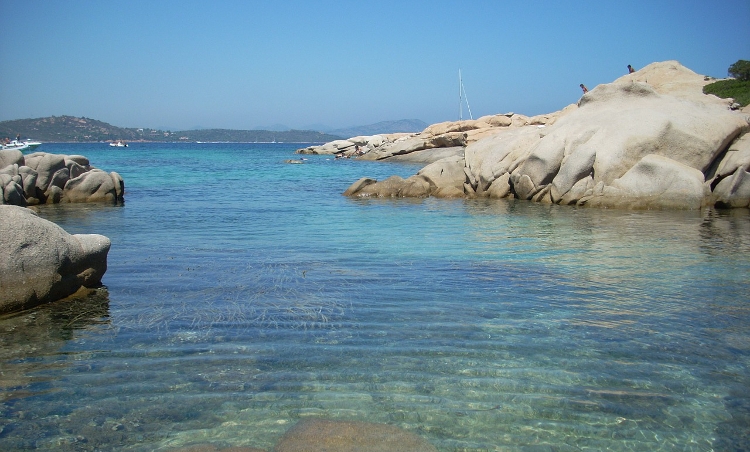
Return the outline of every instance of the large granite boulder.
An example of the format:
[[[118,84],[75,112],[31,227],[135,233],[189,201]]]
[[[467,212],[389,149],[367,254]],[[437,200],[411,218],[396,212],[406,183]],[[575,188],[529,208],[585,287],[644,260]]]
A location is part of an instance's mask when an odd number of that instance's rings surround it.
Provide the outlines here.
[[[78,155],[61,155],[38,152],[24,156],[21,152],[16,150],[10,151],[0,151],[0,175],[5,174],[13,178],[12,184],[4,178],[0,178],[0,204],[8,204],[21,206],[65,202],[105,202],[116,203],[122,201],[124,196],[124,182],[121,176],[115,172],[107,173],[92,166],[86,157]]]
[[[527,159],[510,176],[519,198],[531,199],[548,185],[552,201],[557,202],[580,180],[592,175],[595,183],[604,182],[605,186],[610,186],[614,180],[620,178],[647,155],[652,154],[664,156],[702,172],[707,171],[713,162],[748,125],[747,119],[716,103],[698,103],[673,96],[658,94],[650,85],[635,82],[628,84],[600,85],[582,97],[577,110],[560,119],[532,149]],[[641,191],[641,196],[650,197],[661,193]],[[613,192],[601,192],[604,197],[618,196]],[[653,173],[653,177],[659,178],[659,173]]]
[[[583,95],[577,104],[555,113],[528,118],[513,114],[485,117],[478,120],[436,124],[409,138],[410,142],[439,148],[452,134],[461,133],[465,135],[463,196],[512,197],[539,202],[609,207],[698,209],[704,206],[745,207],[749,205],[750,138],[744,134],[750,129],[750,115],[730,109],[731,101],[702,93],[702,87],[710,81],[674,61],[653,64],[608,84],[600,85]],[[446,193],[457,196],[455,188],[462,177],[445,177],[456,173],[444,162],[435,162],[442,165],[439,179],[417,173],[431,183],[430,196]],[[383,193],[377,180],[349,187],[345,194],[352,196],[365,196]],[[404,144],[381,149],[379,155],[384,155],[394,149],[398,152],[417,152],[417,146],[408,147]],[[399,196],[408,196],[411,191],[394,187],[396,180],[388,180],[388,189]],[[412,178],[402,179],[402,185]]]
[[[601,192],[596,192],[596,187],[592,190],[589,198],[584,195],[581,199],[581,203],[589,202],[592,206],[648,209],[657,208],[699,209],[708,195],[708,187],[704,185],[703,172],[666,157],[654,154],[650,154],[644,157],[620,178],[614,180],[610,185],[600,184]]]
[[[0,169],[7,167],[7,166],[15,164],[20,166],[23,165],[24,158],[23,154],[20,150],[14,149],[12,150],[0,150]]]
[[[81,234],[71,235],[55,224],[39,217],[27,208],[8,205],[0,205],[0,314],[17,311],[64,298],[76,292],[82,287],[95,287],[99,285],[107,267],[107,255],[110,248],[110,240],[102,235],[90,234]]]
[[[528,156],[531,150],[541,139],[540,127],[523,127],[506,131],[478,141],[467,146],[465,151],[466,171],[471,187],[471,191],[480,195],[487,193],[495,180],[515,170]]]
[[[0,205],[6,204],[22,206],[26,206],[26,201],[24,194],[21,177],[17,174],[14,175],[6,173],[0,173]]]
[[[116,203],[118,199],[118,188],[121,184],[121,178],[115,173],[110,174],[98,169],[92,169],[91,171],[85,172],[74,178],[69,178],[64,186],[62,202],[105,202]]]
[[[400,197],[423,198],[431,196],[445,198],[464,197],[464,183],[466,177],[464,171],[465,164],[463,156],[449,156],[428,165],[416,174],[405,179],[398,176],[392,176],[382,181],[365,178],[360,179],[349,187],[345,192],[345,196],[362,197]]]

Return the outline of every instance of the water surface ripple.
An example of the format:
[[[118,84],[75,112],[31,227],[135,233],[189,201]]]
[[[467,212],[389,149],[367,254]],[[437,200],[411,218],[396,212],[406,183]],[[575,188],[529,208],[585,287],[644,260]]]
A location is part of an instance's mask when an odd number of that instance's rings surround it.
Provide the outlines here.
[[[162,450],[199,443],[270,449],[296,421],[309,417],[389,423],[421,435],[442,451],[749,450],[750,400],[750,217],[747,211],[635,212],[538,205],[525,202],[473,200],[348,199],[340,195],[357,178],[414,174],[416,166],[347,161],[312,155],[302,166],[285,164],[296,146],[275,144],[133,144],[125,150],[112,150],[106,145],[44,144],[44,152],[87,155],[95,166],[120,173],[127,184],[124,206],[78,205],[42,206],[39,213],[72,233],[101,233],[113,240],[103,289],[90,297],[63,302],[0,318],[0,450]]]

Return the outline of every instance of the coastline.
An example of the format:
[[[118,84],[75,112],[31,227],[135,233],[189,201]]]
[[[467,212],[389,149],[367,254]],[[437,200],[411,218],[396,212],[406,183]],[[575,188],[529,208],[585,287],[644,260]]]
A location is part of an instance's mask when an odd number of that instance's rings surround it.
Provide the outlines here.
[[[510,113],[483,117],[476,120],[433,124],[420,133],[353,137],[297,150],[303,154],[327,154],[362,160],[409,160],[431,164],[407,179],[380,181],[365,177],[351,185],[344,195],[358,197],[463,197],[514,198],[549,204],[632,209],[697,209],[714,206],[721,208],[747,208],[750,203],[750,139],[746,133],[750,128],[750,115],[744,110],[736,110],[732,100],[704,94],[701,88],[711,81],[672,60],[650,65],[586,92],[577,103],[556,112],[531,117]],[[440,159],[419,156],[439,148],[464,148]]]

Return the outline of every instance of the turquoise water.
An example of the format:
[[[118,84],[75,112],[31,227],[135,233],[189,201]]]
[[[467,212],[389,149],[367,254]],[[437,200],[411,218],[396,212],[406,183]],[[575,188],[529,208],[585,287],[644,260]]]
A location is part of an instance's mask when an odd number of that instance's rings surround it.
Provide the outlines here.
[[[350,199],[340,195],[357,178],[413,174],[420,167],[309,156],[304,165],[285,164],[297,146],[277,144],[134,144],[122,151],[103,145],[44,144],[44,152],[86,155],[98,168],[121,173],[127,186],[123,206],[81,205],[42,206],[39,213],[72,233],[103,233],[113,241],[103,288],[89,297],[54,304],[0,319],[0,450],[163,450],[198,443],[271,449],[286,430],[305,417],[389,423],[422,436],[442,451],[743,450],[750,448],[750,221],[749,211],[637,212],[572,208],[511,201],[411,199]]]

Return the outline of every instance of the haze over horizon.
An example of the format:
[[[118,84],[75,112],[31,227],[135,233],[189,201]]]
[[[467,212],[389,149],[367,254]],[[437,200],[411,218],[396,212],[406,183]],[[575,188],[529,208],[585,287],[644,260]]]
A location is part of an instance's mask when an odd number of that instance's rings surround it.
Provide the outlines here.
[[[200,128],[252,129],[272,124],[303,130],[313,125],[335,129],[399,119],[418,119],[430,123],[459,119],[458,73],[460,69],[473,117],[512,111],[529,115],[553,112],[579,100],[581,82],[591,88],[622,76],[630,63],[637,69],[656,61],[676,60],[697,73],[722,78],[735,60],[750,59],[750,0],[730,0],[719,2],[679,1],[553,2],[541,1],[521,3],[432,1],[383,2],[285,1],[271,3],[252,1],[88,1],[2,0],[0,10],[7,24],[0,28],[0,50],[4,63],[0,68],[0,120],[67,115],[91,117],[121,127],[154,127],[173,130]],[[464,104],[464,118],[470,117]]]

